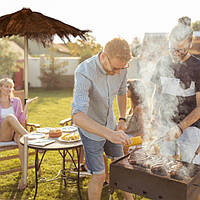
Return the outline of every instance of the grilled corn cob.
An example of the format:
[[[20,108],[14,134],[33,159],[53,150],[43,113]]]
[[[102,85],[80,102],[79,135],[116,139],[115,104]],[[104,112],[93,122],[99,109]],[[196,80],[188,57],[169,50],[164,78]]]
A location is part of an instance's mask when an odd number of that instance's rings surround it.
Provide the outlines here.
[[[130,138],[132,142],[130,145],[127,145],[128,147],[142,144],[143,140],[142,142],[142,137],[140,136],[136,136],[138,137],[134,137]]]

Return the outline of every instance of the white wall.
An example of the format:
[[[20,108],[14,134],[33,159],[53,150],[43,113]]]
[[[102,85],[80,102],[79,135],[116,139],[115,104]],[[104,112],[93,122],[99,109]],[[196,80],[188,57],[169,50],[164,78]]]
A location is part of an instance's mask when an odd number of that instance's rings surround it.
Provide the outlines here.
[[[30,85],[30,87],[41,87],[41,82],[39,78],[40,74],[40,58],[29,58],[28,63],[29,68],[28,69],[28,81]]]
[[[75,70],[79,63],[80,58],[78,57],[58,57],[60,58],[56,58],[56,62],[66,62],[66,66],[63,68],[66,69],[66,73],[65,71],[64,75],[73,75]]]
[[[33,58],[29,58],[28,63],[29,67],[28,76],[28,80],[31,88],[32,87],[41,87],[41,82],[39,78],[40,74],[40,67],[41,63],[45,62],[45,60],[43,56],[41,57]],[[79,57],[57,57],[56,60],[56,62],[60,63],[65,62],[67,63],[65,67],[66,69],[66,73],[65,71],[64,75],[73,75],[75,70],[79,63]]]

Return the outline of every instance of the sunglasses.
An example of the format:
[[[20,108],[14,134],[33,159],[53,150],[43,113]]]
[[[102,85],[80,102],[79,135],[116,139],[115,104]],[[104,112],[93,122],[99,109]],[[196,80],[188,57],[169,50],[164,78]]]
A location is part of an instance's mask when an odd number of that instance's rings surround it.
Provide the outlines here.
[[[128,62],[125,66],[118,68],[114,67],[111,63],[111,62],[108,56],[106,54],[108,62],[112,70],[112,71],[116,71],[126,69],[130,67],[130,65]]]
[[[189,48],[174,49],[176,48],[169,48],[170,50],[176,53],[181,54],[185,53],[188,49]]]

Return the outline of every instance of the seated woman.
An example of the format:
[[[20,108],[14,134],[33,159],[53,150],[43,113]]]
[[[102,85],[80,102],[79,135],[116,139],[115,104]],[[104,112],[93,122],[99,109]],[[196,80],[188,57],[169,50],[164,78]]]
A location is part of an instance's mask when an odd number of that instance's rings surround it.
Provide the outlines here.
[[[14,140],[17,144],[19,149],[19,156],[21,164],[22,172],[22,179],[18,186],[18,189],[23,190],[26,186],[23,181],[24,174],[23,170],[24,156],[23,145],[21,145],[19,141],[20,137],[28,133],[26,129],[24,128],[25,124],[26,114],[27,114],[28,104],[32,102],[33,100],[37,99],[37,97],[27,100],[26,104],[24,108],[24,112],[23,113],[21,101],[19,98],[13,96],[13,92],[14,86],[13,80],[9,78],[2,78],[4,79],[0,79],[0,141],[2,142],[6,142]]]

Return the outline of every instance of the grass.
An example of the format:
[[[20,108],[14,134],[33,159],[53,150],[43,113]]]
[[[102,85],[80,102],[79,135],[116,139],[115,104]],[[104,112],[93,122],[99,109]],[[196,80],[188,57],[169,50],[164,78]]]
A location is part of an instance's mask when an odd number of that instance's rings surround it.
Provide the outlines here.
[[[34,123],[39,123],[43,127],[58,127],[60,120],[71,116],[71,109],[72,99],[73,93],[71,89],[61,90],[54,91],[54,90],[47,91],[42,89],[31,89],[29,92],[29,98],[37,96],[40,98],[38,100],[32,103],[29,107],[29,117],[28,121]],[[17,186],[20,180],[21,175],[18,172],[6,175],[0,176],[0,200],[5,200],[22,199],[26,200],[33,199],[35,191],[35,178],[34,170],[30,169],[28,172],[28,186],[25,190],[21,192],[17,190]],[[78,193],[77,189],[76,184],[69,184],[65,189],[64,184],[61,180],[57,180],[51,182],[39,183],[37,197],[38,200],[74,200],[79,199]],[[56,176],[62,164],[62,159],[60,155],[57,151],[48,151],[45,156],[41,167],[42,171],[42,175],[49,179]],[[20,165],[19,159],[14,159],[16,160],[12,160],[1,162],[0,170],[10,169]],[[82,195],[83,200],[87,200],[87,188],[89,177],[87,178],[81,178],[81,183],[80,183]],[[108,188],[103,189],[102,200],[106,200],[109,199],[109,192]],[[114,193],[114,200],[120,199],[119,200],[123,199],[121,194],[119,191]],[[8,155],[14,154],[17,150],[0,153],[4,155]],[[116,100],[114,103],[114,111],[117,117],[118,116],[118,112],[116,104]],[[29,159],[29,165],[34,163],[34,158],[32,155]]]

